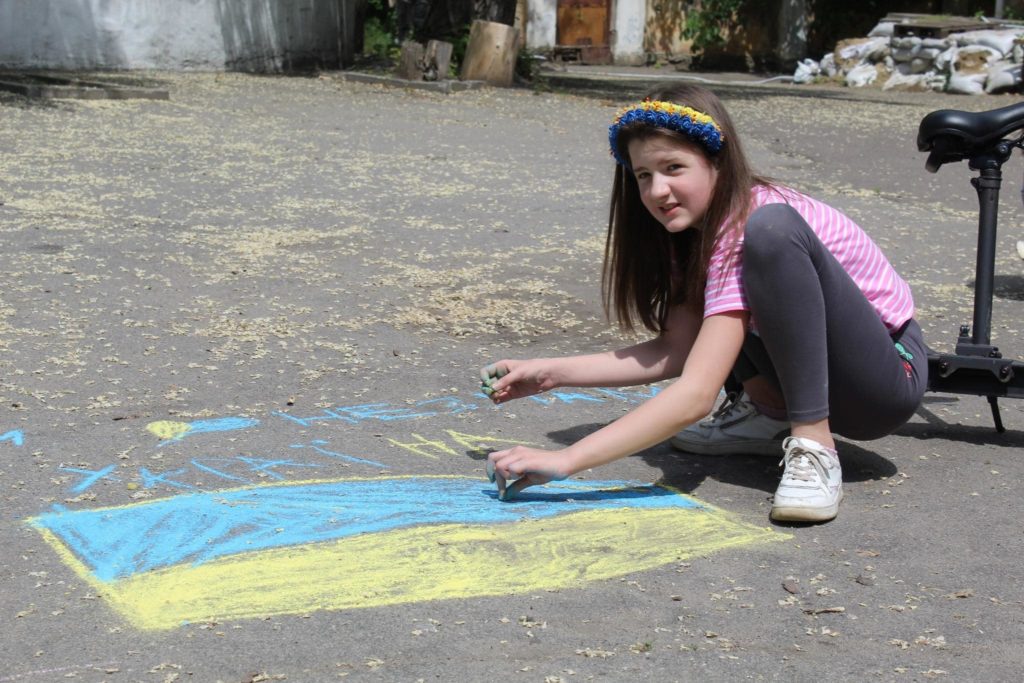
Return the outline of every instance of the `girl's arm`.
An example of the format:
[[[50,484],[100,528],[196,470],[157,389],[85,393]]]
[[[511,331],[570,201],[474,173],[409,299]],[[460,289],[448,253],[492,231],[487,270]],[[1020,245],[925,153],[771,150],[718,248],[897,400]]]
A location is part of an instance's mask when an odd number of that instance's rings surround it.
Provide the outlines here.
[[[601,387],[630,386],[655,382],[678,376],[701,327],[700,315],[678,305],[670,311],[665,331],[651,340],[616,351],[559,358],[544,358],[528,360],[502,360],[491,366],[496,372],[484,374],[502,374],[501,378],[491,384],[493,401],[500,403],[560,387]]]
[[[706,415],[712,409],[714,401],[739,355],[746,332],[748,313],[733,312],[711,316],[704,321],[688,355],[680,378],[656,396],[614,422],[562,450],[554,452],[522,447],[490,453],[488,469],[499,482],[499,491],[504,490],[504,481],[516,480],[502,497],[506,499],[528,486],[565,478],[583,470],[607,463],[657,444]]]

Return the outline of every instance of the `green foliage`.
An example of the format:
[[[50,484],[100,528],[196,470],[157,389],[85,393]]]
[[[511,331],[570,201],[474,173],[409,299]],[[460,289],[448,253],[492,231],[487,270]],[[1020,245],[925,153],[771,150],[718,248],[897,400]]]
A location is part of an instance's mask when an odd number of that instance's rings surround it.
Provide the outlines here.
[[[457,65],[461,65],[464,59],[466,51],[468,47],[471,25],[468,23],[457,29],[449,41],[453,44],[452,61],[453,68]]]
[[[692,50],[696,53],[704,52],[708,48],[724,43],[723,30],[734,24],[736,14],[745,4],[746,0],[701,0],[699,6],[690,8],[687,12],[682,37],[692,41]]]
[[[364,25],[364,33],[363,50],[364,54],[371,55],[382,58],[388,56],[390,50],[394,43],[394,39],[393,35],[383,23],[377,17],[368,17]]]
[[[515,74],[525,81],[531,82],[535,80],[540,72],[540,61],[526,48],[524,47],[518,52],[515,65]]]
[[[367,0],[365,10],[363,41],[363,54],[380,58],[389,58],[395,50],[395,37],[394,14],[388,5],[387,0]]]

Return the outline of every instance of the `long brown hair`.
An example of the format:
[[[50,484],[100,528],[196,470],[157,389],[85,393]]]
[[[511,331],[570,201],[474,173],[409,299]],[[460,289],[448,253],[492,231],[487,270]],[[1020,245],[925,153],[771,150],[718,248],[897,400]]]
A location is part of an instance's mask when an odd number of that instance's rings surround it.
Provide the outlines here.
[[[723,239],[736,240],[750,211],[752,187],[770,182],[753,173],[748,163],[731,119],[718,97],[704,87],[688,84],[664,84],[647,93],[649,99],[687,106],[712,117],[719,126],[726,143],[713,157],[697,145],[717,170],[717,179],[707,211],[696,225],[679,233],[669,233],[643,205],[637,181],[630,169],[618,164],[615,170],[603,267],[602,294],[606,316],[614,315],[621,329],[633,331],[637,320],[649,331],[664,332],[670,308],[683,304],[699,312],[702,308],[709,261],[718,241]],[[618,151],[621,158],[628,159],[629,142],[659,136],[682,143],[693,144],[684,134],[644,123],[634,123],[623,127],[618,136]]]

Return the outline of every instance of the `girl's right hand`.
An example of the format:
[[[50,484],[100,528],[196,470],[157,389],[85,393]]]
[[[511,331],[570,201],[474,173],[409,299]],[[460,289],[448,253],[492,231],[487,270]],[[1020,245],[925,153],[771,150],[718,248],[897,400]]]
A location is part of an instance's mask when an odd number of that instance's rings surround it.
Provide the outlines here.
[[[496,404],[541,393],[560,386],[554,367],[554,361],[550,359],[532,359],[530,360],[501,360],[482,369],[480,373],[482,390]]]

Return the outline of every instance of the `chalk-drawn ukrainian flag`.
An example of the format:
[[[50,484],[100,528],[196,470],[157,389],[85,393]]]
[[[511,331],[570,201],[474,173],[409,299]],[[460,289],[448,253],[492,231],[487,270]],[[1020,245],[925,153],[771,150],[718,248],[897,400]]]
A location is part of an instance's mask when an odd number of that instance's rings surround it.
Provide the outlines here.
[[[445,476],[299,482],[181,495],[151,502],[75,512],[56,506],[52,512],[28,520],[80,576],[94,586],[128,620],[141,629],[166,629],[190,622],[345,609],[581,586],[586,582],[625,575],[724,548],[785,538],[783,534],[739,522],[722,512],[668,488],[617,481],[563,482],[528,491],[510,503],[497,503],[494,491],[478,479]]]

